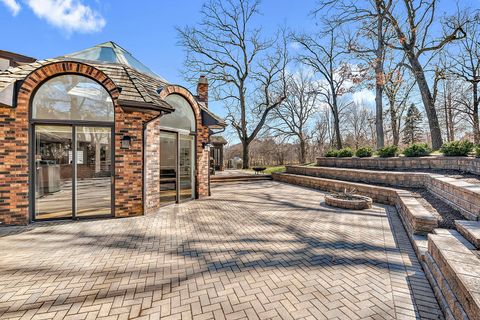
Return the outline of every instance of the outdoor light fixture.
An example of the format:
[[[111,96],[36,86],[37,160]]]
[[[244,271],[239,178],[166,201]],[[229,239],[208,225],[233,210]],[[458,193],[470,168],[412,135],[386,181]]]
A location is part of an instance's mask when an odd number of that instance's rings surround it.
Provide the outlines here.
[[[131,144],[131,137],[127,135],[124,135],[121,140],[121,148],[124,149],[129,149]]]
[[[202,146],[204,150],[211,150],[209,149],[213,146],[212,145],[206,142],[202,142]]]

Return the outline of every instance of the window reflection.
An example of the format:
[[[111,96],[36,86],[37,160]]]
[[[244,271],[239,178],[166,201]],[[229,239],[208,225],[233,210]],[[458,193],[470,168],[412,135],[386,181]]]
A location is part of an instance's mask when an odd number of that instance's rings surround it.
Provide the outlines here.
[[[166,97],[165,100],[167,102],[175,108],[175,111],[169,114],[164,116],[160,119],[160,123],[162,127],[166,127],[176,129],[180,129],[187,130],[191,132],[195,132],[195,117],[192,109],[189,103],[186,99],[181,96],[177,94],[171,94]]]
[[[67,120],[109,121],[114,121],[114,106],[111,97],[104,87],[93,80],[83,76],[77,75],[62,75],[51,79],[44,83],[38,90],[34,97],[33,102],[32,114],[34,119]]]

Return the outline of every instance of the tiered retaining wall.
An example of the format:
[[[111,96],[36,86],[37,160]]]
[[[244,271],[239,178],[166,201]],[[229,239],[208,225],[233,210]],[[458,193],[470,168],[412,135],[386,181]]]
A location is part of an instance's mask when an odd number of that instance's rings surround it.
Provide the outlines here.
[[[439,226],[437,219],[432,213],[425,209],[421,203],[408,191],[350,182],[308,176],[289,173],[274,173],[272,176],[274,180],[316,189],[341,192],[342,191],[355,189],[357,193],[370,197],[376,202],[395,206],[399,212],[404,224],[411,235],[416,234],[424,235],[432,231]]]
[[[463,199],[470,205],[480,199],[476,186],[440,175],[423,173],[393,172],[388,172],[348,169],[290,166],[285,173],[275,173],[271,176],[276,180],[317,189],[332,191],[355,190],[359,193],[370,197],[377,202],[386,204],[395,205],[397,209],[419,259],[432,286],[446,318],[455,320],[480,319],[480,263],[480,259],[474,252],[475,247],[469,242],[476,243],[480,238],[478,228],[480,222],[466,221],[456,221],[467,225],[471,234],[467,234],[468,230],[460,228],[461,234],[454,230],[436,229],[437,219],[417,201],[408,191],[360,183],[365,182],[427,188],[449,202],[456,200]],[[330,179],[324,177],[348,180],[358,182],[353,182]],[[455,204],[466,208],[466,204],[459,202]],[[429,232],[427,241],[423,235]]]
[[[374,157],[370,158],[329,158],[323,157],[317,158],[317,165],[323,167],[337,167],[380,170],[417,169],[444,170],[456,170],[480,175],[480,159],[469,157],[456,157],[434,156],[428,156],[430,157],[411,158],[405,157],[383,158]]]
[[[412,187],[418,188],[422,187],[427,189],[435,195],[457,209],[469,220],[480,220],[480,186],[456,179],[437,174],[415,172],[387,171],[375,171],[360,169],[301,166],[287,166],[286,171],[287,173],[341,180],[365,183],[374,183],[393,186]]]

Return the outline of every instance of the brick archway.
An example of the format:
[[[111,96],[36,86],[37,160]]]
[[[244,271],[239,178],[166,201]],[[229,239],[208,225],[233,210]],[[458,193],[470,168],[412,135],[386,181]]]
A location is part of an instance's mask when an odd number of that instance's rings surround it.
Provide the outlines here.
[[[65,74],[72,74],[83,75],[96,81],[104,87],[110,94],[115,105],[119,95],[119,90],[113,81],[102,71],[90,65],[78,62],[68,61],[63,61],[61,62],[55,62],[43,66],[30,73],[24,80],[19,90],[18,99],[18,104],[17,108],[26,105],[29,113],[28,108],[30,104],[30,101],[36,91],[44,82],[53,77]]]
[[[168,95],[175,94],[181,95],[183,97],[189,102],[194,112],[197,124],[197,129],[199,126],[199,120],[201,126],[201,111],[199,106],[198,103],[195,98],[190,92],[190,91],[183,87],[178,85],[169,85],[162,89],[162,90],[159,95],[161,99],[165,99]]]
[[[30,141],[29,122],[31,101],[37,89],[48,80],[56,76],[67,74],[75,74],[85,76],[101,84],[110,93],[116,112],[118,108],[118,98],[120,93],[115,83],[102,71],[92,66],[83,63],[70,61],[61,61],[43,65],[26,76],[21,85],[18,92],[15,108],[0,107],[0,147],[8,152],[0,154],[0,180],[5,181],[0,187],[0,222],[7,224],[27,224],[29,220],[29,211],[30,205],[29,201],[30,163],[29,155]],[[8,123],[4,123],[4,119],[8,119]]]
[[[178,85],[168,85],[162,89],[159,95],[164,100],[169,94],[178,94],[185,98],[190,104],[194,112],[196,120],[196,174],[195,178],[196,190],[197,197],[208,196],[210,192],[209,185],[209,151],[204,149],[204,145],[209,141],[209,127],[203,126],[200,106],[196,99],[188,89]],[[161,124],[161,117],[160,122]]]

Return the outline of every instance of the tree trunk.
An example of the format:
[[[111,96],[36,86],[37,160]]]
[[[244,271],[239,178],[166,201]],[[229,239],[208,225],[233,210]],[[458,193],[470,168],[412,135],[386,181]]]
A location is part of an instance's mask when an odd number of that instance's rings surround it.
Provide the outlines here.
[[[376,109],[376,121],[375,119],[376,127],[376,146],[377,150],[383,147],[384,147],[384,139],[383,116],[383,106],[382,102],[383,92],[383,85],[379,85],[377,82],[376,89],[376,95],[375,99]]]
[[[395,101],[391,99],[389,99],[389,108],[391,127],[393,140],[393,144],[394,146],[398,146],[400,141],[399,122],[398,124],[397,114],[395,108]]]
[[[408,52],[407,56],[411,66],[420,91],[428,120],[431,137],[432,145],[432,150],[437,150],[441,148],[443,141],[434,101],[427,81],[425,75],[423,68],[420,63],[418,59],[413,52]]]
[[[474,143],[478,145],[480,144],[480,131],[479,114],[479,110],[480,98],[478,95],[478,82],[475,81],[473,84],[473,108],[472,113],[473,127],[474,139]]]
[[[375,98],[376,110],[376,146],[377,150],[384,147],[384,138],[383,115],[383,97],[384,75],[384,69],[383,65],[384,61],[383,57],[384,53],[383,20],[383,15],[381,12],[381,6],[379,1],[376,2],[377,12],[377,45],[375,66],[376,82],[376,94]]]
[[[243,162],[242,167],[244,169],[248,169],[249,167],[249,161],[250,163],[249,154],[249,142],[246,141],[242,141],[243,152],[242,157]]]
[[[455,139],[454,117],[453,112],[452,105],[452,101],[451,94],[450,92],[448,95],[448,114],[447,112],[448,118],[448,127],[447,125],[448,134],[449,138],[447,140],[450,142],[454,141]]]
[[[338,112],[336,112],[333,114],[334,118],[334,125],[335,135],[336,145],[337,149],[342,149],[342,144],[340,128],[340,124]]]
[[[304,164],[306,162],[305,157],[306,159],[306,145],[304,137],[300,138],[300,155],[299,160],[300,164]]]

